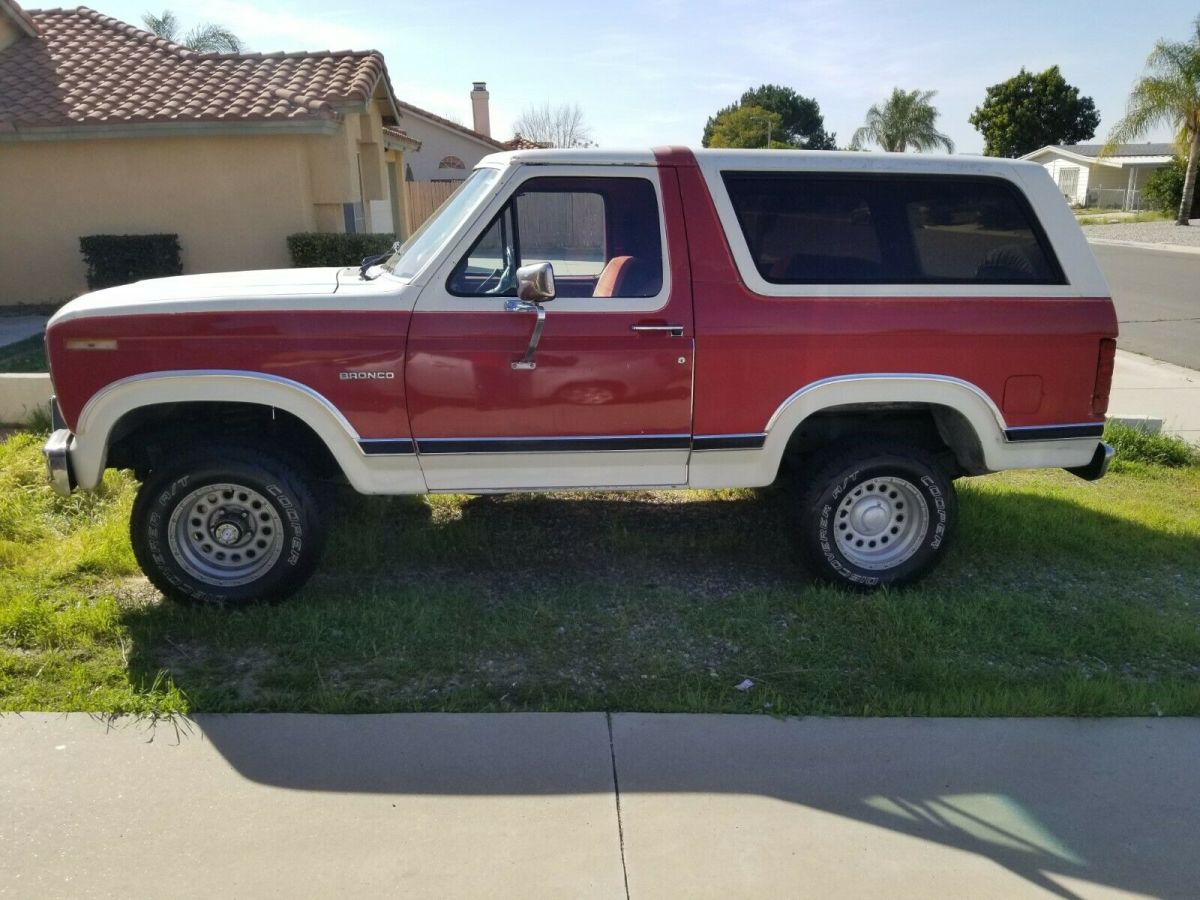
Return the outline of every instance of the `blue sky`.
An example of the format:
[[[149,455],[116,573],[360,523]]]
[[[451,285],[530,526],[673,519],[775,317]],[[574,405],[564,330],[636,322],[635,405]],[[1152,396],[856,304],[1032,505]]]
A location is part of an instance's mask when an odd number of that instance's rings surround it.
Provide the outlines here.
[[[530,102],[578,102],[602,147],[680,143],[698,146],[705,119],[748,87],[769,82],[785,84],[819,101],[827,124],[844,146],[870,105],[885,98],[893,86],[938,90],[939,124],[963,152],[980,152],[983,140],[966,120],[990,85],[1013,75],[1022,65],[1036,72],[1057,63],[1069,81],[1094,98],[1102,116],[1099,140],[1116,119],[1154,41],[1160,37],[1185,38],[1198,9],[1193,0],[1161,0],[1136,4],[1096,0],[1082,5],[1051,0],[829,0],[733,2],[726,0],[609,0],[578,5],[560,2],[490,3],[449,0],[399,3],[299,0],[210,0],[204,3],[169,3],[186,25],[207,19],[231,26],[254,50],[377,49],[383,52],[399,97],[469,125],[471,81],[486,80],[491,93],[493,134],[505,139],[522,108]],[[136,24],[148,5],[137,0],[86,0],[103,12]],[[1171,135],[1159,130],[1148,139],[1167,140]]]

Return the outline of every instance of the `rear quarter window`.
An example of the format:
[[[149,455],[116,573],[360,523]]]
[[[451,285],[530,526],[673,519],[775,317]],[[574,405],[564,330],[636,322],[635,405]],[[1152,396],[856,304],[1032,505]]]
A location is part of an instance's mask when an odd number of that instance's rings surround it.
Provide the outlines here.
[[[756,268],[763,279],[773,284],[864,284],[1061,285],[1067,282],[1029,203],[1014,184],[998,177],[839,175],[815,173],[724,172],[723,179]]]

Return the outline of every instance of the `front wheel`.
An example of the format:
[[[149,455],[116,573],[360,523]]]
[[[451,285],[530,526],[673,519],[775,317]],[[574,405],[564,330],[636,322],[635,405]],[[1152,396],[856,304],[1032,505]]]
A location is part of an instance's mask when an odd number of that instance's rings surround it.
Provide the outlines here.
[[[312,573],[320,557],[324,537],[317,504],[297,464],[290,463],[254,446],[214,445],[187,452],[153,471],[138,492],[131,518],[131,540],[137,560],[151,582],[167,596],[177,600],[228,606],[284,599],[300,588]]]
[[[957,519],[957,500],[952,481],[930,453],[912,446],[868,445],[825,458],[824,464],[817,467],[801,502],[799,535],[801,548],[818,578],[860,590],[913,583],[930,572],[943,559]]]

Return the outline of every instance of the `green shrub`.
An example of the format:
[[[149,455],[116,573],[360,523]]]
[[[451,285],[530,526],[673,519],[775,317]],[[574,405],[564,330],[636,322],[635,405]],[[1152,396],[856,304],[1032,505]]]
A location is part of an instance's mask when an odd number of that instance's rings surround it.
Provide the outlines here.
[[[1186,164],[1178,157],[1173,157],[1166,166],[1155,171],[1148,177],[1143,191],[1147,204],[1154,209],[1173,214],[1178,213],[1182,198]]]
[[[358,266],[364,258],[384,253],[392,247],[396,239],[393,234],[377,233],[332,233],[310,232],[290,234],[286,240],[293,266],[298,268],[332,266]]]
[[[1176,468],[1200,465],[1200,452],[1183,440],[1166,434],[1149,434],[1137,428],[1115,422],[1109,422],[1105,427],[1104,440],[1115,448],[1115,460],[1133,462]]]
[[[94,290],[134,282],[138,280],[182,274],[178,234],[142,234],[138,235],[93,235],[80,237],[80,247],[87,269],[88,288]]]

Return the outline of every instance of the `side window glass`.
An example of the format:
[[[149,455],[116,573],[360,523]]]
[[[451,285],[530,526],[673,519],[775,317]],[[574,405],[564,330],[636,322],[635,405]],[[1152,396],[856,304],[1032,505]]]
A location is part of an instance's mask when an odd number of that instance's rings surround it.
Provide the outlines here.
[[[663,253],[658,200],[652,183],[644,178],[545,177],[528,179],[453,271],[447,286],[452,294],[463,296],[513,296],[517,267],[548,261],[554,268],[557,296],[564,298],[647,298],[659,295],[663,284]]]
[[[1030,210],[1014,187],[997,178],[905,176],[850,176],[819,173],[768,173],[726,172],[723,179],[758,273],[767,281],[780,284],[1063,284],[1064,278]]]
[[[879,234],[878,200],[869,182],[820,180],[769,176],[725,176],[733,205],[762,278],[775,283],[867,283],[880,281],[883,276],[883,255]]]
[[[1047,284],[1056,282],[1055,274],[1026,213],[1011,192],[998,185],[984,182],[949,182],[910,187],[905,198],[905,215],[912,237],[918,272],[927,283]]]
[[[544,262],[552,263],[557,278],[577,276],[597,278],[606,263],[606,210],[603,196],[595,193],[544,191],[523,191],[516,199],[517,214],[522,227],[521,242],[522,265]]]
[[[448,288],[452,294],[467,296],[515,296],[515,253],[512,209],[510,204],[497,216],[455,268],[449,279]]]

